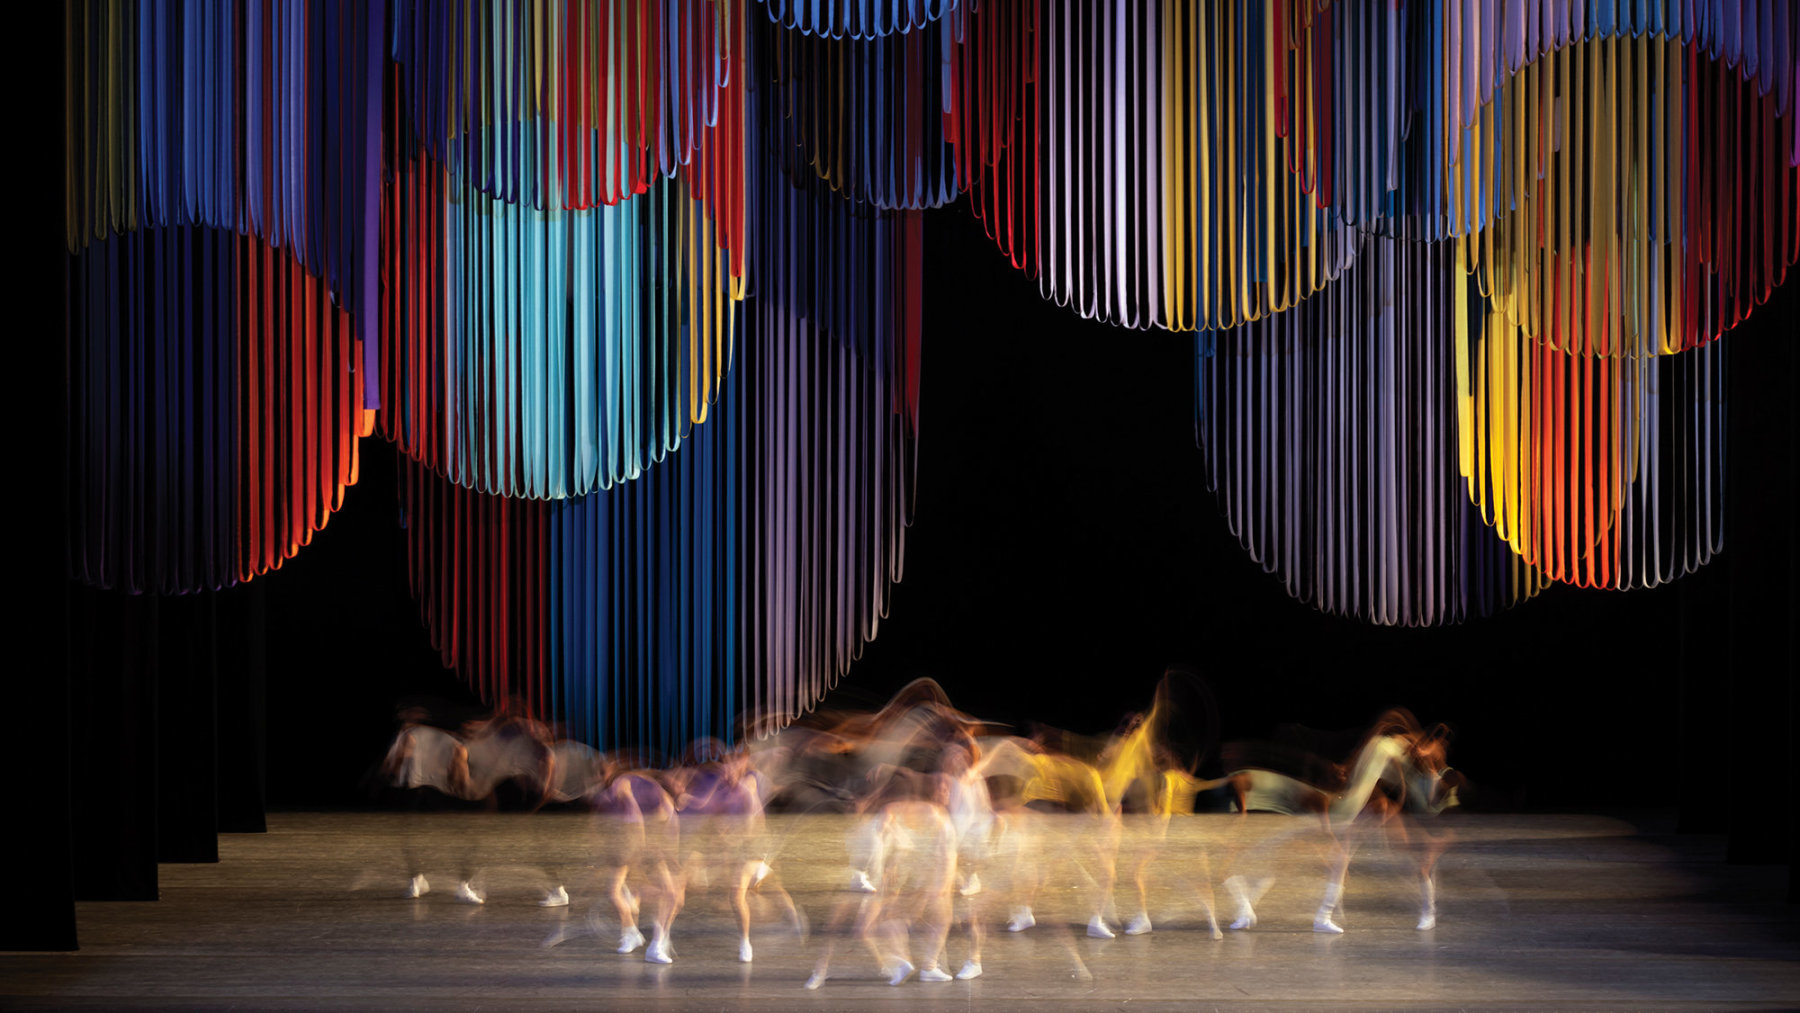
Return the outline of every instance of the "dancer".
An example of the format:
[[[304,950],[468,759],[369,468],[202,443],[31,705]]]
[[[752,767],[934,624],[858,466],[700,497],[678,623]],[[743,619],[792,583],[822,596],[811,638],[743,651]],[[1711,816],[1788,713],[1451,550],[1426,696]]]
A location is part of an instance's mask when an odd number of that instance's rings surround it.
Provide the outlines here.
[[[485,850],[500,811],[533,814],[549,801],[559,778],[555,765],[556,753],[550,727],[528,715],[521,700],[512,699],[488,718],[467,722],[462,731],[468,759],[468,799],[479,804],[478,818],[463,832],[475,872],[459,886],[456,898],[467,903],[484,904],[487,893],[475,885],[482,873],[482,864],[476,856]],[[565,886],[540,864],[529,873],[543,889],[541,906],[567,906],[569,899]],[[545,854],[540,840],[532,843],[533,856]]]
[[[1039,925],[1036,908],[1039,891],[1048,884],[1076,884],[1090,937],[1112,938],[1114,934],[1104,921],[1104,910],[1112,885],[1117,822],[1106,807],[1103,788],[1093,767],[1069,757],[1049,752],[1039,740],[994,735],[980,740],[980,758],[975,767],[988,786],[995,819],[990,834],[994,886],[983,885],[1011,906],[1007,931],[1024,932]],[[1067,912],[1059,912],[1051,933],[1069,955],[1076,979],[1092,979],[1067,927]]]
[[[684,889],[697,884],[703,888],[716,880],[731,890],[730,903],[739,927],[738,959],[746,964],[752,961],[750,891],[767,883],[773,870],[768,861],[762,798],[758,791],[759,778],[750,768],[748,755],[741,751],[726,751],[720,743],[708,740],[695,746],[698,755],[712,758],[672,773],[671,782],[678,787],[677,806],[682,820],[685,855],[678,878]],[[771,891],[780,898],[798,935],[803,930],[800,915],[789,894],[776,883],[769,883]]]
[[[655,903],[651,937],[645,953],[646,962],[668,964],[674,959],[668,933],[685,897],[673,869],[679,855],[680,823],[675,801],[657,772],[645,769],[624,769],[624,764],[609,758],[606,783],[593,797],[596,867],[609,881],[608,894],[621,925],[617,953],[629,954],[647,942],[638,925],[641,896]],[[634,894],[628,883],[634,871],[641,876],[639,894]]]
[[[1120,862],[1129,869],[1138,909],[1123,929],[1127,935],[1144,935],[1154,930],[1148,908],[1150,873],[1166,847],[1171,819],[1177,814],[1192,814],[1196,780],[1175,762],[1166,730],[1171,718],[1170,678],[1167,674],[1159,684],[1155,703],[1149,713],[1132,717],[1100,757],[1100,775],[1110,805],[1118,812],[1121,826]],[[1194,859],[1199,880],[1177,876],[1199,901],[1213,939],[1223,939],[1216,917],[1209,856],[1203,847]]]
[[[1395,707],[1379,717],[1350,763],[1341,787],[1322,787],[1279,772],[1255,768],[1238,769],[1220,780],[1199,785],[1204,788],[1223,787],[1233,793],[1239,813],[1268,812],[1316,817],[1328,843],[1325,890],[1312,924],[1316,933],[1339,934],[1344,931],[1336,920],[1351,857],[1366,834],[1389,825],[1402,811],[1431,816],[1457,804],[1455,789],[1462,779],[1445,765],[1448,729],[1441,725],[1426,733],[1409,711]],[[1432,838],[1417,857],[1421,897],[1420,930],[1428,930],[1437,924],[1435,867],[1449,840]],[[1272,876],[1253,880],[1234,874],[1224,883],[1237,901],[1238,913],[1231,927],[1244,930],[1256,924],[1255,902],[1272,884]]]
[[[397,808],[408,815],[403,819],[400,841],[402,857],[409,878],[403,896],[414,899],[423,897],[431,888],[424,869],[423,843],[426,835],[417,814],[463,808],[471,793],[468,754],[464,744],[454,735],[430,723],[431,715],[424,707],[413,706],[400,709],[397,716],[401,724],[381,766]],[[469,883],[474,874],[473,850],[458,848],[456,865],[459,876],[458,896],[475,893]]]
[[[985,935],[985,915],[988,894],[981,881],[981,872],[988,869],[998,835],[999,818],[994,809],[986,779],[978,766],[979,745],[965,733],[945,750],[942,766],[948,790],[947,810],[956,836],[957,870],[957,895],[967,898],[971,953],[955,977],[968,980],[982,975],[982,946]]]
[[[957,858],[957,832],[946,808],[949,795],[948,779],[940,775],[919,775],[897,768],[883,784],[877,836],[881,861],[875,872],[878,891],[859,900],[853,934],[867,947],[890,986],[904,983],[915,971],[910,944],[916,927],[922,942],[919,981],[946,982],[953,978],[940,967],[951,922]],[[829,976],[835,938],[830,934],[806,989],[818,989]]]

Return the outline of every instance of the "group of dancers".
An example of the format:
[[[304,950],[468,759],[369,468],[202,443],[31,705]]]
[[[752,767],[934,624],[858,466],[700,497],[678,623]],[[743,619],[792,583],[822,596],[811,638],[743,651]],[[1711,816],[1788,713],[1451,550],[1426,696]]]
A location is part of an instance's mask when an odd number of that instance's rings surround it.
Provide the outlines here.
[[[657,768],[555,737],[542,722],[508,711],[451,732],[428,723],[423,712],[408,711],[382,769],[406,808],[431,808],[447,800],[492,808],[509,792],[516,808],[579,807],[592,812],[591,858],[584,885],[602,895],[587,923],[556,932],[547,946],[618,921],[618,952],[665,964],[673,961],[672,931],[691,890],[715,886],[728,892],[738,931],[738,959],[752,962],[753,895],[805,937],[808,920],[782,883],[786,834],[772,834],[766,813],[846,813],[845,866],[807,989],[827,981],[839,940],[861,945],[890,984],[980,977],[983,939],[992,928],[1028,932],[1044,913],[1082,978],[1088,974],[1066,925],[1084,922],[1089,937],[1149,934],[1151,879],[1174,880],[1199,909],[1213,938],[1222,938],[1215,893],[1222,888],[1231,904],[1231,931],[1251,930],[1272,879],[1257,861],[1283,839],[1304,837],[1321,845],[1323,884],[1312,924],[1317,933],[1342,933],[1338,915],[1351,857],[1372,834],[1397,843],[1417,867],[1420,931],[1436,926],[1436,866],[1451,836],[1424,819],[1455,805],[1462,776],[1447,765],[1447,728],[1424,728],[1404,709],[1384,712],[1340,762],[1300,749],[1227,748],[1223,777],[1201,778],[1194,771],[1211,746],[1191,726],[1195,681],[1173,672],[1160,682],[1153,706],[1097,740],[1045,729],[1024,737],[955,709],[937,683],[920,679],[877,711],[815,716],[730,749],[713,740],[695,744],[678,764]],[[1239,845],[1167,861],[1171,821],[1199,811],[1282,814],[1290,818],[1252,850]],[[458,900],[482,904],[476,834],[453,847]],[[410,898],[430,891],[418,842],[410,832],[402,840]],[[571,894],[559,875],[545,871],[542,905],[567,906]],[[945,956],[953,930],[965,930],[968,955],[953,975]],[[1041,910],[1040,899],[1074,909]]]

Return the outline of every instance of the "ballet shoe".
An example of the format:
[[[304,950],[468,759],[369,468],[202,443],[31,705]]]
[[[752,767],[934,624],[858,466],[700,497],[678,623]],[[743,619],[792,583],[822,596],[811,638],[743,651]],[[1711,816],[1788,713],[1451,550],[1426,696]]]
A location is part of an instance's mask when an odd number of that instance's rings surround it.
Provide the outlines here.
[[[419,898],[429,892],[430,888],[429,882],[423,874],[413,876],[404,894],[405,898],[414,899]]]
[[[919,971],[918,979],[922,982],[948,982],[954,980],[953,976],[936,966],[930,966]]]
[[[1134,936],[1151,933],[1152,925],[1147,913],[1140,913],[1124,928],[1125,934]]]
[[[629,954],[645,944],[645,938],[637,927],[632,926],[622,933],[616,952],[623,954]]]
[[[851,878],[850,889],[857,892],[872,893],[877,892],[876,888],[864,870],[853,870]]]
[[[758,860],[755,864],[752,874],[751,882],[751,886],[758,886],[771,874],[772,870],[771,866],[765,861]]]
[[[808,978],[803,987],[808,990],[816,990],[827,980],[828,976],[827,972],[823,970],[815,970]]]
[[[913,972],[914,967],[909,961],[901,959],[888,971],[888,985],[896,986],[904,982]]]
[[[659,964],[672,964],[672,953],[665,934],[657,934],[646,949],[644,961]]]
[[[1015,911],[1007,926],[1008,932],[1020,932],[1032,927],[1036,924],[1034,915],[1029,907],[1021,907]]]
[[[1090,920],[1087,926],[1087,935],[1092,938],[1107,939],[1117,938],[1115,932],[1106,925],[1101,915],[1095,915]]]
[[[974,896],[980,893],[982,889],[978,874],[971,873],[960,892],[962,896],[967,897]]]
[[[1345,931],[1332,920],[1331,914],[1321,913],[1316,915],[1313,924],[1313,932],[1324,934],[1341,934]]]
[[[1416,928],[1420,931],[1426,931],[1434,929],[1437,921],[1435,912],[1430,912],[1422,914]]]
[[[751,963],[753,959],[753,951],[751,943],[748,939],[742,939],[740,943],[738,958],[741,963]]]
[[[459,885],[454,895],[456,900],[466,903],[480,905],[485,903],[485,895],[480,891],[475,890],[468,881],[462,881]]]
[[[545,897],[538,903],[544,907],[562,907],[570,905],[570,898],[563,886],[559,885],[554,890],[546,892]]]
[[[1257,923],[1257,918],[1253,910],[1247,905],[1242,905],[1236,919],[1230,923],[1229,928],[1234,931],[1240,931],[1254,928]]]

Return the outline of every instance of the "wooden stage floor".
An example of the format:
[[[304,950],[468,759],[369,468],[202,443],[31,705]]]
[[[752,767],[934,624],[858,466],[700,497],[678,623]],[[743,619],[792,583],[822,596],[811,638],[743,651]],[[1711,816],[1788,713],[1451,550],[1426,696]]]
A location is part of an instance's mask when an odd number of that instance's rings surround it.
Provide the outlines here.
[[[1439,821],[1459,836],[1440,869],[1440,925],[1416,931],[1416,893],[1404,855],[1378,842],[1363,848],[1353,869],[1337,938],[1310,931],[1320,883],[1316,851],[1302,839],[1279,849],[1256,849],[1253,841],[1288,824],[1210,815],[1178,820],[1159,879],[1192,865],[1202,846],[1217,860],[1237,843],[1280,875],[1253,930],[1211,940],[1190,894],[1159,886],[1151,906],[1156,932],[1106,941],[1086,939],[1072,888],[1040,900],[1040,926],[1023,933],[992,932],[979,980],[888,987],[864,949],[840,940],[832,977],[819,992],[803,991],[845,876],[844,818],[771,819],[783,844],[775,865],[815,929],[804,943],[761,901],[753,964],[739,964],[726,898],[696,890],[677,924],[672,966],[612,953],[617,927],[544,947],[547,936],[584,925],[600,891],[577,886],[586,822],[579,814],[417,817],[440,829],[439,847],[479,840],[489,903],[479,907],[454,901],[455,872],[427,865],[434,889],[421,900],[402,899],[397,814],[273,814],[268,835],[223,837],[218,866],[163,866],[161,902],[79,904],[80,952],[0,955],[0,1007],[434,1007],[814,1010],[880,1005],[890,1009],[1473,1007],[1775,1008],[1800,1006],[1800,913],[1783,903],[1784,869],[1724,865],[1721,839],[1653,833],[1610,817],[1456,815]],[[575,903],[566,909],[538,907],[540,873],[528,860],[543,853],[567,862]],[[960,967],[968,942],[961,927],[950,936],[947,968]],[[1070,946],[1093,976],[1078,980]]]

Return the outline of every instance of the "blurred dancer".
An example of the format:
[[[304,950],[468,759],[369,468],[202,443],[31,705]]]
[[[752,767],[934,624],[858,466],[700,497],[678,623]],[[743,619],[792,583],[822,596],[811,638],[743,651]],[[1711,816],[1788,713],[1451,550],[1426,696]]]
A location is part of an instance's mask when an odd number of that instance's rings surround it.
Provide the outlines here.
[[[400,727],[383,761],[382,770],[397,808],[409,815],[403,820],[400,841],[403,862],[409,875],[404,897],[421,898],[431,889],[424,872],[424,829],[415,814],[461,808],[471,792],[467,749],[456,736],[429,723],[431,714],[424,708],[414,706],[399,710]],[[473,849],[458,849],[455,863],[459,877],[458,896],[474,892],[469,880],[474,876]]]
[[[671,781],[679,786],[677,805],[682,820],[684,856],[679,877],[684,889],[719,882],[731,891],[730,903],[739,927],[738,960],[752,962],[750,890],[761,887],[770,876],[763,807],[758,775],[750,769],[748,756],[741,751],[727,752],[721,744],[708,741],[700,751],[711,759],[671,773]],[[778,884],[770,883],[771,890],[780,898],[797,933],[801,930],[801,918],[791,898]]]
[[[898,767],[884,783],[881,794],[889,799],[880,806],[876,832],[880,862],[874,874],[878,892],[860,899],[854,933],[867,948],[891,986],[901,984],[915,972],[910,942],[916,933],[922,942],[919,981],[946,982],[953,978],[940,967],[952,918],[957,859],[957,832],[945,806],[949,795],[948,779],[938,775],[921,775]],[[830,935],[806,988],[815,990],[828,978],[835,940]]]
[[[550,800],[552,788],[558,782],[553,736],[549,727],[528,714],[522,700],[512,699],[489,717],[466,723],[462,731],[468,759],[469,781],[468,799],[479,804],[480,817],[463,832],[469,849],[479,856],[495,830],[495,816],[502,810],[518,813],[534,813]],[[533,876],[544,888],[542,906],[564,906],[569,903],[565,887],[538,861],[546,853],[529,826],[526,835],[533,853]],[[485,904],[486,894],[469,879],[458,887],[457,898],[467,903]],[[481,863],[479,857],[470,860],[479,878]]]
[[[1395,822],[1403,813],[1433,816],[1456,803],[1455,789],[1462,779],[1445,765],[1447,730],[1442,725],[1426,733],[1407,710],[1396,708],[1380,716],[1347,766],[1341,784],[1322,787],[1279,772],[1255,768],[1240,769],[1211,784],[1226,787],[1234,796],[1239,813],[1266,812],[1315,817],[1327,840],[1326,884],[1313,924],[1315,932],[1338,935],[1344,930],[1335,922],[1351,857],[1368,834],[1393,826],[1405,842],[1405,824]],[[1436,927],[1436,865],[1449,839],[1427,839],[1417,858],[1421,895],[1420,930]],[[1237,901],[1238,915],[1231,928],[1248,929],[1258,921],[1253,905],[1272,882],[1272,876],[1253,879],[1234,874],[1224,883]],[[1265,849],[1280,842],[1265,842]]]
[[[945,750],[942,766],[948,789],[948,813],[956,835],[958,895],[968,898],[968,920],[971,948],[970,955],[955,977],[965,981],[983,974],[982,954],[988,893],[981,882],[980,873],[989,867],[999,835],[999,822],[985,778],[978,767],[979,747],[973,739],[965,734]]]
[[[647,942],[638,925],[640,898],[628,886],[634,871],[640,878],[640,894],[656,904],[645,961],[666,964],[672,962],[673,952],[669,942],[669,930],[684,901],[683,891],[672,869],[679,856],[679,819],[674,800],[657,772],[645,769],[621,769],[624,765],[610,760],[605,784],[592,798],[596,847],[596,869],[609,880],[608,894],[620,923],[619,953],[629,954]]]
[[[1109,830],[1103,791],[1091,767],[1050,753],[1036,740],[996,735],[980,740],[980,758],[973,769],[983,778],[995,816],[989,832],[990,874],[981,891],[995,898],[984,903],[984,909],[1002,900],[1011,907],[1007,931],[1022,932],[1037,926],[1036,908],[1038,893],[1047,883],[1075,880],[1092,936],[1111,939],[1102,914],[1110,888],[1108,840]],[[1078,979],[1092,978],[1067,928],[1067,911],[1053,923],[1052,935],[1067,952]]]
[[[1134,717],[1101,755],[1100,774],[1109,802],[1119,814],[1121,826],[1119,861],[1130,871],[1138,911],[1123,928],[1127,935],[1144,935],[1154,930],[1147,906],[1152,869],[1164,855],[1171,820],[1177,813],[1193,813],[1192,778],[1177,765],[1160,732],[1169,717],[1167,702],[1159,687],[1158,702],[1148,714]],[[1198,898],[1214,940],[1223,938],[1216,919],[1209,858],[1203,847],[1195,858],[1199,880],[1190,880],[1177,870],[1177,878]]]

